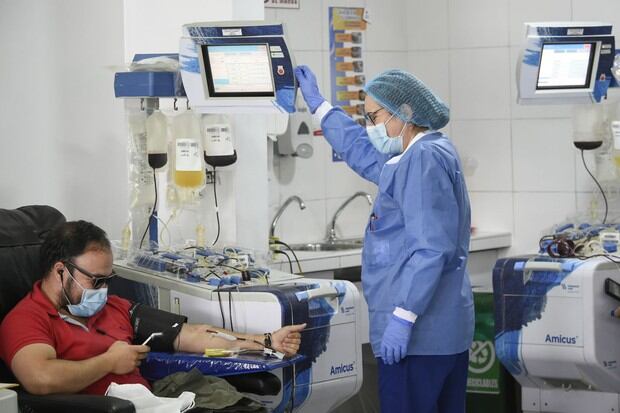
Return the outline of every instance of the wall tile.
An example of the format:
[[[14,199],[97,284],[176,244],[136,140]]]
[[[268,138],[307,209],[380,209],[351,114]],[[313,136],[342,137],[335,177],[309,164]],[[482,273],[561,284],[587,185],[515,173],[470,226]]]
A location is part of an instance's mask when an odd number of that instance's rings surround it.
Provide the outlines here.
[[[449,45],[448,4],[448,0],[411,0],[407,2],[406,17],[406,26],[409,50],[428,50],[447,49]]]
[[[323,239],[326,220],[325,215],[325,200],[305,202],[306,207],[304,210],[300,210],[296,203],[290,205],[281,217],[276,229],[276,235],[289,244],[296,243],[310,242]]]
[[[358,175],[344,162],[332,162],[331,155],[331,150],[324,159],[326,198],[337,198],[349,196],[358,191],[363,191],[370,192],[367,190],[375,186]]]
[[[403,35],[404,29],[407,22],[407,14],[403,12],[406,10],[408,0],[392,0],[388,2],[384,0],[366,0],[366,6],[370,13],[370,23],[367,28],[365,48],[369,51],[408,51],[408,38]]]
[[[480,231],[503,231],[514,232],[513,218],[514,216],[513,205],[513,198],[514,196],[512,192],[479,192],[470,190],[469,193],[471,207],[472,225]]]
[[[591,21],[609,23],[614,26],[614,33],[617,33],[617,30],[620,26],[620,3],[616,0],[572,0],[573,13],[572,17],[574,21]]]
[[[278,177],[279,175],[279,165],[280,167],[279,157],[274,156],[274,145],[272,141],[268,141],[268,176],[269,198],[269,206],[275,206],[279,205],[280,201],[280,186]]]
[[[339,239],[344,239],[359,238],[363,237],[365,228],[372,210],[372,206],[368,204],[367,200],[363,196],[355,199],[348,205],[344,209],[339,216],[336,222],[336,234]],[[340,206],[345,202],[347,197],[328,199],[326,202],[326,227],[325,231],[327,235],[327,228],[330,224],[332,218]]]
[[[600,181],[606,176],[612,176],[616,173],[615,169],[616,169],[611,158],[608,159],[607,162],[597,162],[600,156],[599,151],[584,151],[584,158],[588,168],[596,178]],[[590,192],[599,191],[597,186],[584,167],[581,155],[581,151],[574,149],[574,157],[576,177],[576,191],[581,192]]]
[[[575,221],[580,223],[585,222],[593,224],[596,223],[601,223],[604,218],[605,212],[605,204],[600,192],[576,192],[577,213],[576,211]],[[620,211],[616,206],[620,205],[620,200],[618,194],[610,193],[606,191],[606,195],[608,198],[609,205],[608,216],[606,222],[620,222]]]
[[[575,191],[575,174],[574,149],[572,144],[570,120],[555,119],[539,120],[515,120],[512,124],[512,142],[514,166],[514,191]]]
[[[449,36],[451,48],[488,47],[504,46],[508,45],[509,30],[508,29],[508,0],[449,0]]]
[[[380,73],[390,69],[401,69],[406,70],[408,63],[408,52],[380,52],[368,51],[364,60],[365,68],[364,72],[367,80],[368,81]]]
[[[289,47],[295,50],[321,50],[322,46],[321,41],[321,34],[324,30],[324,21],[321,17],[322,13],[322,6],[320,1],[301,1],[299,9],[277,9],[276,12],[275,20],[284,23]]]
[[[512,158],[510,120],[481,120],[477,121],[452,121],[452,138],[461,158],[466,174],[466,182],[470,191],[512,191]],[[476,165],[472,175],[468,175],[468,164]]]
[[[408,70],[421,80],[439,96],[445,102],[450,105],[450,75],[449,71],[450,53],[446,50],[440,51],[413,51],[409,53],[408,60]]]
[[[451,115],[452,119],[506,119],[510,118],[509,69],[509,54],[507,48],[489,48],[485,49],[473,49],[451,50],[450,55],[450,81]]]
[[[524,23],[529,22],[554,21],[570,21],[572,12],[571,0],[547,0],[543,1],[537,0],[509,0],[510,38],[510,45],[522,45],[525,38],[525,27]]]
[[[513,244],[509,251],[508,255],[512,255],[537,252],[540,237],[548,232],[554,226],[563,222],[574,214],[576,209],[576,197],[574,192],[539,193],[525,192],[519,192],[514,195],[515,227],[513,238]]]
[[[279,22],[277,17],[277,13],[276,9],[272,8],[265,8],[265,16],[264,18],[265,22],[274,23]]]

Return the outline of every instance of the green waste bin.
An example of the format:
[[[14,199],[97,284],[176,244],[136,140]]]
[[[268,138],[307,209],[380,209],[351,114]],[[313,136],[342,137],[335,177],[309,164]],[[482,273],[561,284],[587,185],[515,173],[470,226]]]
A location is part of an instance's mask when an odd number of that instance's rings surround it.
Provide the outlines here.
[[[493,294],[490,290],[474,289],[475,315],[476,316],[474,338],[470,353],[467,389],[467,413],[521,413],[520,404],[519,385],[500,363],[496,356],[494,344],[494,315]]]

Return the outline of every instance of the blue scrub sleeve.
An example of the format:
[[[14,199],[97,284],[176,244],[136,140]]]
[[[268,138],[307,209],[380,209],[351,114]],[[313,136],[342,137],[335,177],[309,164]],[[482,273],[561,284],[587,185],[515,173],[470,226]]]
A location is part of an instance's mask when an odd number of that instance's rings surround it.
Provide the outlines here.
[[[405,227],[405,239],[408,257],[401,268],[400,284],[396,290],[400,292],[395,298],[394,305],[414,313],[419,316],[424,314],[433,298],[443,272],[456,253],[459,230],[459,206],[454,193],[454,186],[448,170],[439,153],[427,146],[422,146],[413,153],[408,165],[397,178],[399,182],[395,182],[394,196],[402,211]]]
[[[365,179],[377,184],[383,166],[389,157],[376,150],[369,140],[365,128],[361,126],[340,108],[334,107],[324,116],[321,122],[321,127],[325,138],[335,151],[347,164],[351,168],[359,175]]]

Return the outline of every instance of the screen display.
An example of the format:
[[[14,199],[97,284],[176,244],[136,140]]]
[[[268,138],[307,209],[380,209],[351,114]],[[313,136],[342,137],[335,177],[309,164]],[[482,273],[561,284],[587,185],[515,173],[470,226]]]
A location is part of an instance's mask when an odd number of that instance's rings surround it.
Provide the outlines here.
[[[206,78],[210,96],[219,97],[236,96],[240,97],[253,96],[274,96],[274,86],[268,44],[236,44],[234,45],[203,45],[202,49]]]
[[[543,44],[537,83],[537,89],[554,89],[587,88],[590,84],[590,79],[596,46],[595,42],[588,42],[586,43],[547,43]]]

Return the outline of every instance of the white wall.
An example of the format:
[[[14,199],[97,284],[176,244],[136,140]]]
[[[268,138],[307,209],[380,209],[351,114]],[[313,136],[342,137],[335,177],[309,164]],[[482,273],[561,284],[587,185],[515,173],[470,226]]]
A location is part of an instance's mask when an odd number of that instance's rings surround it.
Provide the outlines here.
[[[0,4],[0,89],[4,92],[0,104],[0,135],[2,139],[0,189],[0,208],[13,208],[28,204],[48,204],[57,208],[70,219],[84,219],[92,221],[104,228],[113,237],[117,237],[127,215],[127,191],[126,140],[122,105],[113,98],[113,66],[123,62],[123,20],[122,1],[69,0],[57,1],[23,0],[3,0]]]
[[[608,21],[620,28],[620,3],[615,0],[479,0],[341,1],[306,1],[301,2],[302,10],[268,10],[265,17],[288,22],[290,40],[299,64],[308,64],[318,73],[321,89],[326,97],[330,97],[327,41],[328,31],[327,13],[329,5],[370,7],[373,23],[368,28],[365,58],[367,79],[382,70],[393,67],[405,68],[416,74],[451,106],[451,121],[445,130],[454,141],[462,157],[474,158],[479,163],[474,175],[467,178],[472,206],[472,224],[481,230],[505,230],[513,233],[513,248],[507,253],[514,254],[533,251],[542,232],[567,218],[589,202],[594,186],[585,173],[578,153],[572,146],[572,110],[570,106],[527,107],[516,105],[516,59],[524,33],[522,24],[527,21],[572,20]],[[350,194],[358,190],[372,191],[373,187],[354,175],[345,165],[331,163],[329,147],[317,137],[314,157],[310,160],[282,158],[275,159],[270,196],[271,214],[290,194],[299,194],[310,206],[304,212],[293,206],[284,215],[278,230],[283,239],[293,242],[315,240],[323,237],[326,223],[337,206]],[[360,198],[342,219],[339,232],[345,236],[361,235],[368,215],[368,208]]]
[[[0,133],[3,138],[3,148],[0,152],[0,163],[3,172],[0,178],[0,208],[12,208],[28,204],[49,204],[59,209],[70,219],[84,219],[92,221],[104,228],[112,238],[118,238],[127,218],[128,201],[127,166],[127,126],[122,102],[114,98],[113,74],[137,52],[177,51],[182,23],[199,21],[231,19],[262,19],[264,5],[258,0],[186,0],[175,2],[160,0],[112,0],[104,2],[91,0],[1,0],[0,5],[0,38],[2,62],[0,66],[0,85],[5,97],[0,103]],[[222,195],[229,198],[235,196],[225,190]],[[267,221],[265,204],[263,221]]]
[[[571,144],[571,110],[567,107],[523,107],[515,104],[515,67],[524,21],[545,20],[604,20],[620,28],[620,3],[614,0],[433,0],[356,1],[303,0],[300,10],[267,9],[264,18],[286,22],[296,62],[308,64],[317,72],[324,96],[329,96],[327,6],[368,6],[374,19],[366,34],[365,60],[367,78],[389,67],[405,67],[418,75],[452,106],[452,121],[447,129],[462,155],[478,159],[478,170],[468,180],[472,204],[473,224],[481,229],[513,231],[514,238],[512,254],[532,250],[541,231],[575,212],[578,205],[587,204],[592,187]],[[112,237],[118,237],[127,215],[126,129],[122,104],[113,97],[113,70],[135,51],[145,51],[161,46],[161,51],[176,50],[178,27],[170,27],[165,41],[149,22],[173,15],[162,9],[163,0],[152,1],[36,0],[3,0],[0,4],[0,40],[1,46],[0,83],[5,96],[0,102],[0,132],[4,138],[0,159],[3,173],[0,182],[0,207],[9,208],[34,203],[55,205],[71,219],[86,218],[104,227]],[[321,138],[316,138],[312,159],[272,159],[269,219],[279,204],[291,194],[301,194],[309,208],[302,212],[293,207],[281,219],[277,233],[290,242],[320,239],[324,236],[326,224],[339,204],[357,189],[374,193],[374,187],[351,173],[343,163],[332,163],[329,148]],[[255,0],[245,4],[210,0],[174,2],[175,16],[185,21],[206,20],[232,8],[241,18],[259,15]],[[340,220],[339,233],[343,237],[361,235],[368,215],[368,207],[361,198],[352,204]]]
[[[264,8],[262,2],[255,0],[182,0],[178,1],[162,0],[125,0],[124,4],[125,28],[125,55],[126,61],[131,61],[135,53],[173,53],[178,52],[182,26],[188,23],[213,21],[230,21],[232,16],[236,20],[262,20]]]
[[[513,232],[513,245],[509,254],[536,251],[539,236],[546,230],[577,212],[578,207],[588,203],[594,185],[585,175],[578,151],[572,147],[572,108],[568,106],[520,106],[516,104],[516,60],[524,34],[523,23],[529,21],[607,21],[620,28],[620,3],[613,0],[547,0],[441,0],[433,1],[415,0],[408,3],[407,12],[408,20],[416,23],[409,25],[410,69],[435,89],[447,91],[451,109],[451,135],[462,157],[474,157],[479,163],[474,175],[466,179],[471,199],[473,225],[484,230],[507,230]]]
[[[331,95],[329,77],[329,41],[328,6],[369,7],[372,21],[365,34],[364,56],[365,72],[367,80],[387,69],[395,67],[406,67],[408,62],[407,37],[402,35],[406,28],[405,13],[407,0],[392,0],[388,2],[377,0],[358,1],[348,0],[302,0],[300,9],[266,9],[265,17],[266,21],[280,21],[285,23],[290,47],[293,51],[297,64],[307,64],[316,73],[321,91],[328,100]],[[309,160],[289,157],[272,159],[272,167],[270,179],[270,213],[272,218],[278,208],[290,195],[299,195],[308,207],[302,211],[293,203],[279,221],[276,232],[285,242],[295,243],[321,240],[325,237],[327,225],[337,208],[351,195],[358,191],[365,191],[375,196],[376,186],[364,180],[351,171],[344,162],[331,162],[331,149],[321,136],[314,139],[314,155]],[[348,206],[339,219],[337,225],[338,236],[342,238],[361,237],[371,209],[365,199],[358,198]]]

